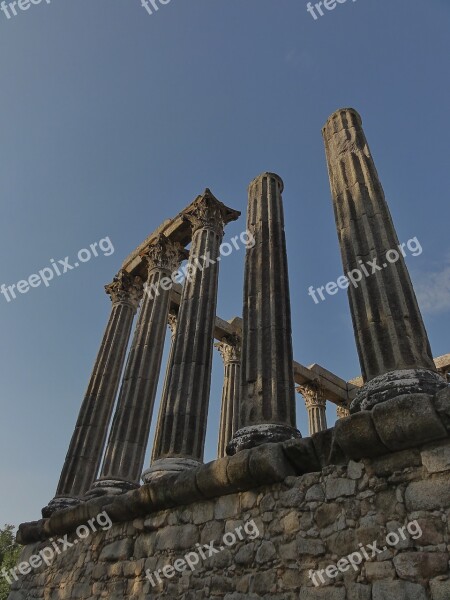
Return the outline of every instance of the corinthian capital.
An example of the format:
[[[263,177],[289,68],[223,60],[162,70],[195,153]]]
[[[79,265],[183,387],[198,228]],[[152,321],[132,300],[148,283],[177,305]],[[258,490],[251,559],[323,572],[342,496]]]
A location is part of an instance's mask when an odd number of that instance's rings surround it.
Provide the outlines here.
[[[149,274],[154,268],[158,269],[165,270],[171,273],[177,270],[181,262],[188,257],[188,253],[180,243],[170,241],[164,234],[160,234],[158,238],[140,255],[147,264]]]
[[[129,304],[136,311],[143,294],[143,280],[139,277],[130,275],[126,271],[121,269],[110,284],[105,285],[105,291],[110,297],[113,304],[124,303]]]
[[[326,408],[326,400],[324,397],[323,389],[319,385],[313,384],[302,384],[304,385],[299,385],[296,389],[304,398],[307,409],[316,407]]]
[[[224,213],[225,206],[216,199],[208,188],[203,195],[199,196],[184,215],[191,225],[193,235],[197,230],[206,228],[213,230],[223,236],[223,231],[225,222]]]
[[[222,338],[222,341],[214,344],[220,353],[225,365],[226,365],[232,362],[239,362],[241,358],[241,341],[240,337],[235,334]]]

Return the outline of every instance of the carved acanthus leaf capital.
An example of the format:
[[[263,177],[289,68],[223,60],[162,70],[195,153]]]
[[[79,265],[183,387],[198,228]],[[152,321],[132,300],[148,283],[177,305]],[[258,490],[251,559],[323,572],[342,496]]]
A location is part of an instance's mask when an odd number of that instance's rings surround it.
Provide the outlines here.
[[[168,325],[171,331],[172,338],[173,336],[174,338],[176,331],[178,318],[178,314],[172,311],[171,311],[168,316]]]
[[[188,257],[189,253],[180,243],[170,241],[164,234],[160,234],[156,240],[140,255],[147,264],[149,274],[154,269],[158,269],[165,270],[172,273],[178,270],[180,263]]]
[[[233,334],[223,338],[221,342],[216,343],[215,346],[220,353],[223,359],[225,365],[226,365],[232,362],[240,362],[241,358],[241,340],[239,336],[235,334]]]
[[[199,197],[184,215],[185,219],[191,224],[193,234],[200,229],[210,229],[216,231],[219,235],[223,235],[224,227],[223,205],[215,198],[208,188],[203,195]]]
[[[326,400],[324,396],[324,392],[322,387],[318,385],[314,384],[302,384],[304,385],[299,385],[296,389],[304,398],[307,409],[314,408],[312,407],[326,408]]]
[[[337,405],[337,418],[340,419],[345,418],[350,416],[350,411],[348,407],[343,405]]]
[[[110,297],[113,304],[122,303],[128,303],[136,311],[143,294],[143,282],[141,278],[136,276],[131,275],[122,269],[114,278],[112,282],[105,286],[105,291]]]

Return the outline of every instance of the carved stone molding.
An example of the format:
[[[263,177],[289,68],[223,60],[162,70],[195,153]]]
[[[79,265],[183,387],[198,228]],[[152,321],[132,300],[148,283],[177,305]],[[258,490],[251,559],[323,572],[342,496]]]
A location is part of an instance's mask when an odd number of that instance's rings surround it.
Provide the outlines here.
[[[345,418],[350,416],[350,412],[349,408],[343,405],[338,405],[337,408],[337,418],[340,419]]]
[[[143,294],[143,282],[141,278],[129,275],[126,271],[120,270],[111,283],[104,286],[106,292],[110,297],[113,304],[122,303],[130,304],[136,311]]]

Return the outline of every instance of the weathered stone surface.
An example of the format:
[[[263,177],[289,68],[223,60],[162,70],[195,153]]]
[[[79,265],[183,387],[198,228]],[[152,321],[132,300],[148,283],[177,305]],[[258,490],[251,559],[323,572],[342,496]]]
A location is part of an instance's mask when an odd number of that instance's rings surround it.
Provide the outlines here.
[[[396,571],[399,577],[413,582],[417,582],[421,581],[426,582],[432,578],[441,575],[448,574],[449,570],[448,565],[449,556],[448,553],[430,552],[404,552],[397,555],[393,560]]]
[[[162,530],[158,531],[156,538],[156,548],[159,550],[165,550],[169,549],[176,550],[187,550],[190,548],[194,549],[195,544],[199,541],[199,529],[193,525],[185,525],[183,526],[169,526]]]
[[[317,588],[309,588],[303,587],[300,593],[299,600],[346,600],[346,592],[344,587],[324,588],[323,589]]]
[[[447,443],[428,449],[424,449],[421,453],[422,462],[429,473],[436,473],[450,470],[450,448]]]
[[[302,439],[297,439],[289,440],[283,443],[283,449],[288,459],[293,466],[297,474],[301,474],[316,471],[320,471],[321,465],[316,453],[312,438],[304,438]]]
[[[111,562],[128,560],[131,556],[133,549],[133,541],[130,539],[125,539],[113,543],[106,546],[102,551],[100,555],[100,560]]]
[[[326,483],[326,496],[327,500],[332,500],[342,496],[350,496],[355,494],[356,488],[356,481],[343,478],[329,478]]]
[[[434,396],[433,401],[434,407],[440,416],[445,427],[450,433],[450,385],[441,390]]]
[[[405,495],[406,507],[408,512],[426,510],[433,510],[447,508],[450,502],[450,480],[447,476],[443,478],[413,482],[407,487]]]
[[[337,442],[347,456],[355,460],[359,460],[362,458],[369,458],[388,453],[387,447],[383,444],[375,428],[371,413],[368,411],[362,411],[352,415],[348,418],[338,421],[335,425],[335,437]]]
[[[392,582],[374,582],[373,587],[372,596],[373,600],[427,600],[427,594],[425,588],[421,585],[400,581],[396,581]]]
[[[317,457],[322,468],[331,465],[345,464],[347,460],[341,448],[337,442],[337,438],[335,436],[335,428],[331,428],[317,433],[312,436],[311,437]]]
[[[443,581],[439,580],[434,580],[430,582],[431,596],[431,600],[449,600],[450,596],[450,580]]]
[[[424,394],[411,394],[397,397],[377,405],[372,412],[373,419],[377,432],[385,446],[394,451],[416,446],[420,444],[446,437],[447,433],[437,413],[434,409],[431,396]]]
[[[203,465],[196,470],[196,483],[199,490],[205,497],[210,498],[224,494],[227,491],[237,491],[232,487],[228,478],[227,471],[229,461],[229,457],[224,457]]]
[[[249,460],[249,468],[251,475],[255,482],[261,484],[282,481],[287,477],[295,474],[293,467],[287,459],[280,444],[265,444],[251,449]]]
[[[364,461],[370,473],[381,477],[391,475],[408,467],[420,467],[422,463],[420,451],[416,449],[410,449],[408,450],[387,454],[378,458]]]

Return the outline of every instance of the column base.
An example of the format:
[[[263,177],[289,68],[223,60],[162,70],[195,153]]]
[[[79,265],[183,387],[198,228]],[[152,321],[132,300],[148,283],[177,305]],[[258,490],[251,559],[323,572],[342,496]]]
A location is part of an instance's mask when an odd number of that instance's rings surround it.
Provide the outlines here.
[[[142,480],[146,484],[164,475],[171,473],[177,473],[195,468],[201,466],[203,463],[197,460],[183,457],[167,457],[156,460],[152,463],[151,467],[142,473]]]
[[[240,429],[236,432],[226,448],[227,455],[231,456],[242,450],[251,448],[266,443],[275,443],[303,437],[299,431],[291,426],[276,424],[261,424],[245,427]]]
[[[90,500],[90,499],[106,495],[119,495],[138,488],[141,487],[137,483],[125,480],[110,478],[104,478],[96,481],[88,492],[84,495],[84,500]]]
[[[48,518],[54,513],[65,509],[74,507],[78,505],[84,501],[78,497],[70,496],[57,496],[51,500],[48,505],[41,510],[43,518]]]
[[[364,410],[371,410],[375,405],[404,394],[423,393],[433,395],[438,391],[447,385],[440,375],[436,372],[419,368],[417,369],[397,370],[386,373],[376,377],[368,382],[359,390],[350,406],[350,413],[352,414]]]

